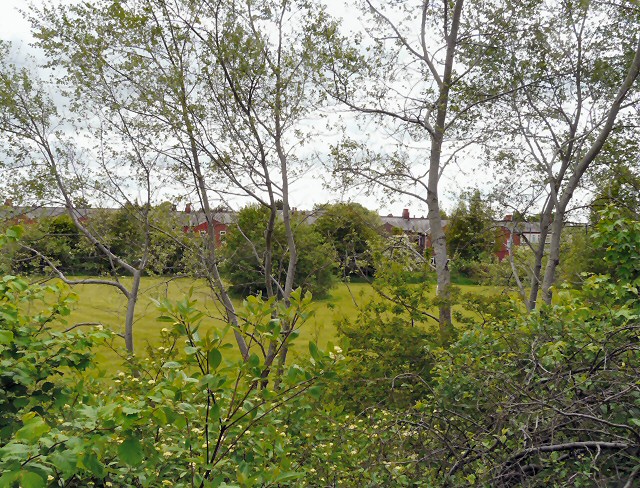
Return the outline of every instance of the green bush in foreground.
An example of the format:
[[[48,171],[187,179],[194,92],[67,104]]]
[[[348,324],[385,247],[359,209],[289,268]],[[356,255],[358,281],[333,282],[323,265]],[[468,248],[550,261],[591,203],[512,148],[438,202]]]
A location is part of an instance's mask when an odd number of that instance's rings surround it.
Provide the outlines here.
[[[57,332],[51,327],[62,322],[75,298],[65,286],[39,287],[11,275],[0,280],[0,473],[0,487],[89,486],[191,487],[236,486],[249,487],[290,482],[304,475],[291,451],[286,422],[308,414],[308,398],[319,395],[320,381],[329,376],[335,360],[310,344],[311,360],[284,369],[278,377],[278,388],[255,353],[245,362],[224,360],[224,331],[201,337],[198,331],[204,317],[188,297],[175,304],[161,303],[164,345],[143,362],[130,358],[124,371],[107,375],[96,370],[92,349],[97,345],[118,339],[105,330]],[[274,334],[274,347],[282,347],[269,314],[260,309],[269,305],[257,300],[246,315],[246,333]],[[293,298],[292,307],[302,307],[305,302],[298,292]]]
[[[315,423],[309,423],[305,434],[292,440],[301,444],[297,451],[306,454],[307,475],[302,486],[477,486],[492,487],[637,486],[640,481],[640,301],[640,225],[612,213],[604,215],[598,226],[596,240],[607,245],[605,255],[611,274],[588,276],[580,290],[557,290],[558,303],[526,315],[512,310],[487,310],[477,321],[466,323],[457,340],[445,346],[432,346],[428,352],[432,365],[427,374],[416,374],[405,398],[414,402],[400,406],[386,400],[380,407],[361,401],[361,409],[342,414],[342,404],[352,407],[355,399],[362,400],[360,383],[341,381],[342,400],[334,396],[335,410],[327,409]],[[391,382],[378,382],[378,400],[393,395]],[[387,347],[388,363],[384,348],[379,348],[379,361],[391,365],[398,351]],[[372,378],[379,367],[373,364],[361,377]],[[381,341],[385,335],[363,323]],[[395,341],[402,342],[405,332],[400,328]],[[393,374],[390,369],[383,377],[390,378]],[[358,353],[346,352],[347,358]]]

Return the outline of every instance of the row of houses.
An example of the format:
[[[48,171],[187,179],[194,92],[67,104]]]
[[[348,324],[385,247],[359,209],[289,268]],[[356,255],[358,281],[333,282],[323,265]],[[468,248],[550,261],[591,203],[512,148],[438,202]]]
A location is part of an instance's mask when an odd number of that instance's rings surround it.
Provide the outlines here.
[[[389,235],[403,233],[413,242],[421,253],[431,246],[431,232],[429,219],[423,216],[411,216],[409,208],[405,208],[398,217],[391,214],[380,216],[383,232]],[[514,222],[511,215],[506,215],[503,219],[495,222],[498,238],[496,256],[500,261],[510,254],[510,245],[519,246],[529,243],[536,246],[540,241],[540,224],[533,222]],[[5,205],[0,208],[0,222],[9,220],[17,223],[32,224],[43,218],[53,218],[67,213],[66,207],[14,207],[10,201],[5,201]],[[205,212],[193,209],[191,204],[187,204],[183,212],[176,210],[184,232],[192,232],[202,234],[208,233],[209,225]],[[222,244],[229,229],[235,221],[236,213],[231,211],[220,211],[213,213],[211,221],[217,245]],[[105,212],[117,211],[116,209],[100,208],[78,208],[74,210],[80,221],[88,221]],[[319,214],[312,212],[303,212],[307,223],[313,223]],[[448,221],[443,219],[443,224],[446,228]]]

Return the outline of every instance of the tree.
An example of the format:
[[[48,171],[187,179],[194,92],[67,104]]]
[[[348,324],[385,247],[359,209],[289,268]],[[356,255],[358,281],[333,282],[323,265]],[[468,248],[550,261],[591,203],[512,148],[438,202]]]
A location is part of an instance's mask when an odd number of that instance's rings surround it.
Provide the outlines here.
[[[272,1],[208,2],[145,0],[122,2],[95,0],[81,4],[42,9],[34,15],[40,44],[54,60],[69,73],[69,79],[79,87],[83,98],[109,100],[108,111],[112,124],[124,118],[153,133],[154,137],[145,141],[147,149],[169,163],[174,179],[185,185],[185,191],[195,196],[202,207],[209,229],[205,248],[200,252],[212,291],[222,303],[226,322],[232,324],[236,341],[243,357],[248,360],[250,353],[237,312],[219,272],[212,211],[214,197],[224,201],[227,195],[241,194],[270,209],[264,258],[264,286],[269,297],[277,295],[272,273],[274,236],[278,207],[282,207],[282,221],[287,234],[288,262],[280,296],[286,305],[292,290],[298,256],[292,230],[289,191],[291,172],[300,162],[294,149],[307,138],[301,120],[314,109],[317,96],[311,85],[311,73],[319,67],[312,35],[329,21],[314,4]],[[286,346],[281,352],[281,362],[286,358]]]
[[[265,230],[269,224],[270,209],[264,207],[250,206],[241,210],[238,214],[236,223],[229,228],[222,251],[223,260],[221,267],[222,274],[231,284],[230,290],[241,296],[259,293],[266,297],[268,296],[265,284],[265,259],[266,247]],[[294,236],[300,253],[296,268],[293,285],[320,297],[326,295],[334,281],[333,276],[336,261],[335,252],[330,244],[324,242],[322,235],[300,217],[294,215],[293,224]],[[289,252],[284,224],[280,218],[276,223],[273,235],[273,246],[271,250],[273,256],[272,269],[269,275],[280,295],[284,294],[283,279],[287,272],[287,265],[289,258]]]
[[[513,170],[506,179],[507,186],[515,185],[526,175],[531,175],[524,185],[530,197],[526,199],[524,211],[542,201],[540,242],[536,250],[536,263],[532,274],[529,308],[535,308],[540,291],[545,304],[551,303],[551,288],[555,281],[556,269],[560,261],[560,248],[562,231],[574,194],[585,181],[585,176],[601,153],[609,137],[622,130],[633,113],[627,109],[634,104],[637,97],[636,81],[640,70],[640,40],[629,34],[637,32],[637,10],[602,2],[589,2],[584,4],[541,3],[536,6],[531,38],[514,32],[510,42],[503,45],[497,56],[507,69],[505,75],[513,87],[513,96],[504,99],[491,116],[503,120],[504,137],[498,141],[498,157],[503,162],[511,162]],[[547,264],[542,274],[542,265],[547,235],[550,239]],[[505,165],[500,165],[500,171],[504,173]],[[516,205],[514,196],[509,204]]]
[[[352,138],[336,146],[333,152],[336,172],[344,177],[345,183],[375,185],[392,194],[401,194],[425,202],[427,206],[438,282],[441,332],[445,336],[451,332],[450,272],[447,265],[448,251],[441,218],[439,182],[444,172],[466,148],[481,140],[479,129],[482,125],[478,118],[482,106],[500,97],[507,88],[499,73],[500,65],[495,65],[496,75],[489,83],[475,84],[483,59],[491,57],[504,31],[513,28],[509,21],[514,15],[513,9],[528,12],[529,5],[522,6],[456,1],[418,2],[404,1],[389,3],[367,0],[361,3],[368,21],[365,27],[368,37],[363,42],[360,35],[351,42],[344,42],[334,30],[327,33],[327,60],[331,69],[327,82],[327,90],[340,102],[355,112],[389,126],[388,141],[392,141],[396,148],[365,148]],[[365,43],[365,49],[360,49],[360,43]]]
[[[0,118],[0,131],[5,135],[1,149],[18,175],[22,176],[24,188],[31,188],[29,184],[35,179],[41,180],[36,184],[45,184],[48,195],[62,202],[75,226],[85,239],[95,246],[109,263],[114,279],[90,278],[70,281],[48,257],[33,249],[67,284],[96,284],[116,287],[128,299],[124,328],[125,345],[131,355],[134,351],[133,329],[135,310],[142,275],[148,263],[149,222],[148,217],[153,184],[149,174],[156,161],[149,156],[142,139],[149,134],[142,130],[133,136],[131,124],[125,119],[121,119],[121,125],[113,127],[113,140],[100,139],[100,149],[94,160],[98,174],[93,174],[95,167],[80,164],[82,149],[79,142],[79,128],[74,127],[74,117],[65,116],[48,93],[44,83],[32,75],[27,68],[19,68],[7,61],[8,49],[3,43],[0,47],[0,104],[3,108]],[[144,192],[146,199],[140,217],[144,224],[144,250],[138,262],[132,263],[111,251],[99,235],[91,229],[91,223],[84,223],[75,201],[76,197],[83,198],[83,193],[91,189],[116,201],[132,202],[126,186],[133,178],[141,187],[133,189],[135,193]],[[76,116],[83,120],[93,120],[85,113],[92,108],[87,99],[86,104],[74,106]],[[122,269],[132,276],[132,284],[128,288],[119,279],[116,269]],[[118,172],[124,167],[132,172],[124,178]],[[82,129],[92,134],[94,127],[88,124]],[[105,136],[105,131],[98,127],[96,136]],[[69,132],[60,131],[60,126],[68,126]]]
[[[446,232],[448,246],[455,260],[457,258],[469,261],[478,261],[489,256],[496,247],[496,230],[494,222],[494,214],[490,206],[483,199],[478,189],[471,193],[462,194],[457,205],[448,221]]]
[[[380,238],[381,221],[377,214],[356,203],[337,203],[318,206],[313,211],[319,215],[313,225],[316,231],[320,233],[324,240],[335,249],[343,276],[347,277],[361,275],[372,276],[374,272],[371,249]]]
[[[121,486],[162,486],[168,484],[193,488],[232,482],[240,486],[279,485],[301,477],[303,473],[292,459],[295,452],[285,439],[285,422],[304,422],[325,378],[330,378],[338,360],[311,344],[311,355],[284,371],[281,390],[260,384],[266,365],[253,353],[249,362],[224,356],[229,346],[224,330],[204,335],[197,331],[208,319],[188,296],[176,303],[158,302],[159,319],[164,323],[161,346],[151,349],[145,361],[130,360],[122,371],[110,370],[108,381],[103,381],[105,370],[97,367],[96,354],[98,347],[111,344],[115,334],[100,327],[84,330],[66,324],[65,319],[78,298],[62,283],[46,286],[29,284],[25,279],[10,275],[0,278],[0,360],[3,364],[0,380],[0,486],[23,486],[42,487],[47,485],[90,486],[94,484]],[[247,332],[256,338],[262,334],[273,336],[278,349],[295,337],[279,333],[279,323],[271,317],[271,303],[254,298],[245,316]],[[291,298],[293,308],[281,311],[288,316],[307,316],[311,302],[310,297],[294,291]],[[20,230],[12,227],[0,236],[0,245],[18,238]]]

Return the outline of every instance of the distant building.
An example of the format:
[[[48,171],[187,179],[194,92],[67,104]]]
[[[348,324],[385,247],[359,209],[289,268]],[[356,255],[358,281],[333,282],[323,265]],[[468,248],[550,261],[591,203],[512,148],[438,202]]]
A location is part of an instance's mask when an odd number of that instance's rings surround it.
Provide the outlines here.
[[[419,251],[423,254],[426,249],[431,247],[430,223],[428,218],[423,216],[419,217],[411,217],[409,209],[404,208],[401,216],[394,216],[390,214],[386,216],[379,216],[382,221],[384,230],[387,234],[392,235],[400,232],[405,235],[416,244]],[[443,220],[443,227],[447,226],[447,220]]]
[[[209,230],[209,222],[206,217],[206,213],[201,210],[193,212],[191,204],[187,204],[182,214],[184,219],[183,231],[186,233],[191,232],[203,235],[207,234]],[[229,226],[236,220],[236,213],[231,211],[221,211],[213,213],[211,217],[215,238],[216,245],[220,246],[225,239]]]
[[[541,227],[539,222],[513,222],[513,215],[507,214],[501,221],[495,222],[500,231],[499,236],[498,249],[496,253],[497,257],[501,261],[510,254],[510,239],[513,234],[512,246],[518,246],[530,244],[535,246],[539,244],[541,236]],[[550,235],[548,235],[547,240],[550,240]]]

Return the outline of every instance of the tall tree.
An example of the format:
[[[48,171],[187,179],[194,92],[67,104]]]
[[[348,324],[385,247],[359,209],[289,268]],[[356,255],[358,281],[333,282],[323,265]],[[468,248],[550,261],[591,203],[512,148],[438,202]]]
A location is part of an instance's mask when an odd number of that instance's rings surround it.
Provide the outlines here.
[[[357,35],[351,43],[340,40],[339,33],[328,32],[327,54],[331,69],[326,87],[334,97],[355,112],[389,125],[391,131],[386,141],[397,147],[395,151],[388,147],[364,149],[352,140],[337,146],[335,151],[336,169],[350,183],[374,184],[390,192],[418,199],[427,205],[437,274],[441,333],[446,336],[451,325],[450,273],[447,265],[448,253],[440,209],[440,180],[443,174],[467,148],[479,141],[479,107],[501,96],[504,82],[497,74],[491,83],[475,84],[481,61],[491,56],[503,31],[509,27],[508,20],[514,5],[497,2],[433,1],[402,1],[389,3],[366,0],[360,3],[366,19],[366,40]]]
[[[212,209],[214,199],[224,200],[229,195],[243,195],[268,208],[270,212],[263,266],[267,295],[289,302],[298,257],[291,223],[290,180],[293,171],[299,164],[295,149],[304,139],[304,128],[300,123],[313,107],[314,92],[309,84],[311,71],[316,68],[313,42],[309,38],[325,21],[319,10],[306,2],[272,1],[205,2],[149,0],[119,1],[95,0],[81,4],[42,9],[34,17],[41,44],[58,65],[64,66],[74,87],[78,87],[83,97],[107,99],[111,118],[127,117],[155,132],[156,138],[148,142],[147,149],[172,162],[175,179],[197,198],[208,223],[207,247],[202,255],[212,289],[223,305],[227,322],[232,325],[241,354],[248,360],[250,351],[241,328],[241,321],[220,275]],[[273,276],[273,238],[278,207],[282,208],[282,218],[287,235],[289,259],[283,283]],[[267,363],[274,361],[271,347]],[[282,361],[286,356],[286,347],[282,352]]]
[[[325,241],[335,249],[340,265],[341,270],[344,276],[372,275],[374,270],[371,248],[380,238],[380,231],[382,224],[377,214],[356,203],[336,203],[319,206],[314,210],[318,215],[314,225],[315,229],[321,234]]]
[[[447,224],[446,235],[448,244],[453,256],[466,260],[477,261],[491,253],[496,244],[496,236],[493,211],[487,202],[483,199],[478,189],[470,193],[463,193]]]
[[[535,308],[541,290],[543,302],[551,303],[551,291],[560,257],[560,245],[563,225],[575,193],[585,181],[585,175],[601,152],[608,138],[622,128],[631,114],[628,108],[636,103],[637,93],[636,82],[640,69],[640,40],[636,35],[638,28],[638,8],[630,4],[619,5],[606,2],[541,2],[536,6],[530,36],[515,30],[497,57],[502,60],[514,89],[513,96],[503,99],[492,116],[501,121],[503,138],[496,142],[502,159],[513,161],[511,177],[518,179],[529,173],[531,179],[533,200],[542,197],[541,232],[531,284],[529,307]],[[543,275],[542,266],[546,241],[549,234],[548,259]]]
[[[57,105],[42,82],[25,68],[19,68],[7,61],[8,49],[4,46],[0,52],[0,130],[3,134],[2,149],[7,156],[5,160],[14,167],[14,172],[26,182],[33,181],[34,175],[48,184],[48,196],[63,203],[77,230],[109,261],[112,279],[92,278],[71,281],[46,256],[41,255],[66,283],[73,284],[95,284],[113,286],[126,296],[127,302],[124,336],[127,350],[131,355],[134,351],[133,330],[136,304],[142,275],[148,263],[150,224],[148,214],[153,185],[148,173],[155,163],[138,140],[130,137],[120,138],[112,132],[114,139],[112,145],[100,140],[96,151],[87,150],[80,145],[81,133],[95,130],[89,123],[77,128],[74,119],[91,120],[85,111],[89,106],[73,105],[69,116],[65,114],[63,107]],[[141,237],[144,241],[139,258],[133,263],[112,250],[78,210],[76,198],[82,199],[82,189],[107,194],[112,201],[131,202],[132,198],[126,185],[135,180],[134,194],[144,194],[146,203],[141,207],[138,217],[143,223],[144,230]],[[128,287],[118,278],[123,270],[132,277],[132,284]],[[131,173],[124,177],[116,169],[124,168]],[[82,164],[87,160],[94,164]],[[99,134],[105,134],[100,127]]]

